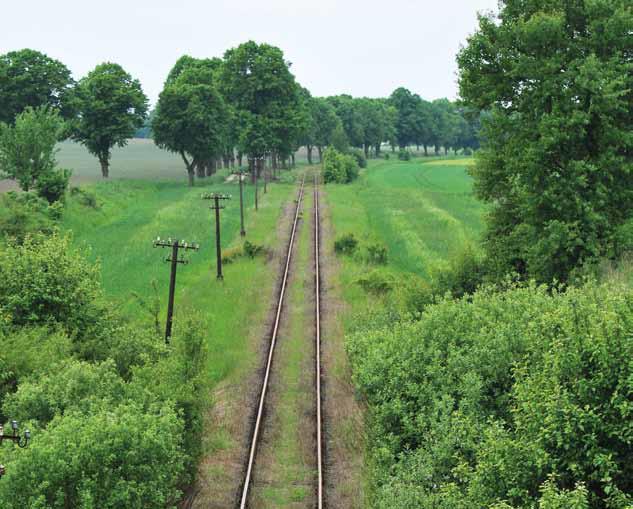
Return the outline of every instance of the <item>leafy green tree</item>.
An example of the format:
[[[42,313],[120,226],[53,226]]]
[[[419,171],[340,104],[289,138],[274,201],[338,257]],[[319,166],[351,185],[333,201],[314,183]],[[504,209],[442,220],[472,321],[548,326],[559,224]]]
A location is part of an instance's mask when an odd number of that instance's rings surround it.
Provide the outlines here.
[[[262,157],[270,152],[277,152],[282,156],[287,153],[299,137],[297,129],[299,124],[298,111],[301,105],[299,88],[280,49],[266,44],[260,44],[250,41],[227,51],[224,56],[224,63],[220,72],[220,83],[222,93],[235,110],[240,126],[239,151],[248,155],[250,161]],[[253,172],[253,179],[259,169]]]
[[[615,229],[633,215],[633,137],[633,74],[631,70],[631,34],[633,30],[633,14],[629,0],[598,0],[590,2],[530,2],[507,0],[500,4],[500,13],[480,16],[478,29],[458,56],[461,95],[468,107],[491,111],[483,127],[484,144],[473,174],[478,195],[492,205],[487,228],[487,251],[501,273],[513,270],[541,281],[567,280],[573,269],[609,252]]]
[[[322,153],[324,148],[332,144],[334,133],[339,125],[342,130],[341,122],[337,115],[335,110],[326,98],[314,98],[312,102],[312,107],[311,111],[314,123],[314,143],[317,148],[319,156],[319,161],[322,162]]]
[[[406,88],[400,87],[393,92],[389,98],[389,102],[396,110],[397,114],[395,123],[396,139],[398,146],[402,149],[417,141],[419,128],[419,119],[420,113],[418,108],[421,101],[418,95],[413,94]]]
[[[179,154],[185,163],[190,187],[194,185],[196,167],[202,166],[221,154],[226,146],[228,125],[230,112],[223,98],[213,82],[213,76],[208,69],[196,66],[181,72],[172,83],[168,83],[160,94],[152,127],[155,143],[160,147]]]
[[[365,136],[362,114],[359,107],[361,102],[349,95],[345,94],[326,98],[334,108],[342,124],[349,145],[359,148],[363,148]]]
[[[134,79],[118,64],[106,63],[99,65],[85,77],[78,82],[73,95],[73,105],[79,113],[72,126],[72,138],[81,143],[94,155],[99,159],[103,178],[109,177],[109,166],[112,148],[116,146],[123,147],[139,128],[143,126],[148,108],[148,100],[143,92],[139,81]]]
[[[73,83],[70,72],[64,64],[37,51],[29,49],[24,49],[19,51],[10,52],[0,56],[0,122],[12,124],[17,115],[23,112],[27,107],[36,108],[44,105],[60,111],[64,117],[69,117],[72,112],[67,100]]]
[[[29,106],[15,118],[15,125],[0,124],[0,175],[16,181],[24,191],[28,191],[34,187],[39,178],[54,171],[56,164],[55,155],[57,142],[61,139],[64,124],[58,113],[46,106],[34,109]]]

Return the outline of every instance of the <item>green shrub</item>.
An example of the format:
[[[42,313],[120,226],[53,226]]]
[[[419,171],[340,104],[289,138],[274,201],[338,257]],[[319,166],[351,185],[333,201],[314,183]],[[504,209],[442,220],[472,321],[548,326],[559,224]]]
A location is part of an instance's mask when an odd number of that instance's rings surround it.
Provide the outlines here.
[[[17,392],[8,396],[3,405],[3,414],[21,421],[30,421],[42,428],[57,415],[61,415],[72,410],[88,414],[92,407],[105,404],[112,405],[120,403],[124,399],[125,384],[116,371],[114,362],[110,360],[100,364],[94,364],[68,359],[61,363],[49,365],[46,373],[39,373],[20,382]]]
[[[449,268],[437,271],[434,275],[433,285],[436,294],[441,295],[447,292],[457,298],[473,293],[486,281],[488,273],[485,260],[469,243],[449,259]]]
[[[85,189],[78,187],[71,187],[70,192],[71,196],[75,197],[80,204],[89,208],[98,209],[99,205],[95,194]]]
[[[408,150],[404,149],[400,149],[398,153],[398,159],[402,161],[409,161],[411,158],[411,154]]]
[[[418,321],[385,319],[357,329],[347,339],[347,349],[352,366],[354,382],[368,403],[371,429],[369,433],[375,508],[386,509],[417,507],[458,508],[485,507],[526,509],[575,507],[596,509],[629,507],[633,501],[633,449],[631,445],[630,418],[633,413],[633,340],[633,290],[620,286],[591,284],[581,288],[569,288],[565,293],[534,286],[479,290],[468,299],[443,301],[426,307]]]
[[[614,254],[616,258],[620,258],[628,253],[633,253],[633,219],[630,219],[617,228],[614,237]]]
[[[356,282],[367,292],[376,295],[382,295],[391,291],[394,286],[394,278],[389,274],[378,270],[374,270],[369,272],[366,276],[360,277]]]
[[[245,255],[252,259],[266,252],[264,246],[255,244],[250,242],[246,240],[243,247],[243,251]]]
[[[29,235],[37,233],[50,234],[54,228],[55,213],[51,214],[51,211],[46,201],[32,193],[19,193],[9,192],[4,194],[0,194],[0,236],[14,240],[20,243]]]
[[[389,160],[390,158],[390,154],[387,152],[384,153],[384,158],[385,160]]]
[[[334,249],[336,253],[343,254],[353,254],[356,250],[358,245],[358,241],[353,233],[348,233],[343,235],[336,240],[334,244]]]
[[[366,168],[367,166],[367,160],[364,151],[359,149],[355,149],[350,152],[350,153],[355,159],[358,167],[362,168]]]
[[[25,507],[85,508],[128,507],[146,508],[173,507],[181,494],[179,488],[184,469],[185,455],[180,447],[184,426],[175,411],[168,403],[146,410],[135,404],[129,403],[121,406],[103,408],[97,413],[86,415],[73,412],[54,418],[45,431],[34,431],[31,446],[22,450],[12,447],[2,459],[7,469],[0,485],[0,505],[5,509],[21,509]]]
[[[62,169],[56,169],[43,174],[38,178],[35,185],[38,195],[47,200],[50,204],[64,201],[65,195],[72,172],[70,170]]]
[[[367,246],[367,261],[372,264],[382,265],[386,265],[388,262],[388,248],[383,244],[375,243]]]
[[[341,153],[332,147],[328,147],[324,152],[323,159],[323,177],[325,183],[348,183],[354,180],[358,177],[359,169],[356,160],[353,156]]]
[[[48,236],[39,235],[26,237],[21,245],[13,243],[0,248],[0,309],[10,320],[11,324],[16,326],[50,324],[60,324],[68,333],[83,335],[99,318],[103,308],[97,302],[101,296],[98,267],[88,262],[73,250],[69,237],[55,234]]]

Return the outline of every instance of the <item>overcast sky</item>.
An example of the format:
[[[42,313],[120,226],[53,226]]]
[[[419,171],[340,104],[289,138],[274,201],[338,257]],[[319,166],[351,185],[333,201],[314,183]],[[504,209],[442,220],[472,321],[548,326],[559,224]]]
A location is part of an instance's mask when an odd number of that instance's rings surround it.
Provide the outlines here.
[[[187,54],[197,57],[222,56],[225,50],[249,39],[272,44],[281,48],[292,65],[292,70],[300,83],[319,96],[347,93],[357,96],[383,97],[399,86],[407,87],[428,99],[443,97],[455,98],[457,93],[455,54],[475,28],[477,11],[496,9],[497,0],[259,0],[99,0],[14,0],[3,2],[0,20],[0,53],[27,47],[39,50],[65,63],[78,79],[104,60],[118,63],[140,81],[151,102],[155,102],[168,72],[178,57]]]

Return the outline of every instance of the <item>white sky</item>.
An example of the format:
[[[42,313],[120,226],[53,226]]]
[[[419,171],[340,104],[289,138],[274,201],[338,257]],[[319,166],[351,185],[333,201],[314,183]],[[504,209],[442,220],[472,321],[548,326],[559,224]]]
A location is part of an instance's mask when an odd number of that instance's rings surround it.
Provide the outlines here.
[[[222,56],[225,50],[249,39],[276,45],[283,50],[299,82],[317,96],[349,93],[355,96],[385,97],[398,86],[405,86],[427,99],[443,97],[455,98],[457,93],[455,54],[475,28],[477,11],[496,9],[498,0],[347,0],[236,0],[229,2],[209,0],[4,0],[0,16],[0,53],[27,47],[39,50],[65,63],[78,79],[104,60],[119,63],[140,82],[153,104],[156,100],[169,69],[183,53],[198,57]]]

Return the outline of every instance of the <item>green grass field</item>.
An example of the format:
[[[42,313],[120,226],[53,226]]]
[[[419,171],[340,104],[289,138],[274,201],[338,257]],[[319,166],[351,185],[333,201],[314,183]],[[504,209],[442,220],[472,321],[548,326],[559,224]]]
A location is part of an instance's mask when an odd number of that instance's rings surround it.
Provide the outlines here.
[[[427,280],[432,277],[434,271],[447,265],[449,259],[467,244],[476,245],[483,229],[482,216],[486,207],[472,195],[472,180],[467,171],[468,165],[473,164],[473,159],[435,159],[417,158],[407,162],[388,160],[372,160],[356,182],[350,185],[326,185],[327,202],[331,210],[336,238],[352,232],[364,246],[378,242],[388,248],[389,263],[384,270],[399,276],[409,275]],[[363,262],[360,255],[342,257],[342,280],[346,301],[370,302],[362,289],[354,282],[375,267]]]
[[[213,383],[223,379],[241,366],[245,356],[244,345],[251,325],[262,319],[269,306],[268,297],[276,276],[276,269],[269,266],[264,255],[253,259],[243,257],[224,267],[225,281],[217,282],[215,275],[215,240],[210,202],[200,199],[203,192],[228,192],[234,197],[222,212],[222,244],[225,248],[239,246],[243,243],[239,235],[239,193],[237,183],[226,184],[223,172],[190,189],[180,181],[115,180],[83,186],[96,194],[100,208],[94,209],[81,205],[76,198],[70,197],[62,222],[63,229],[72,232],[75,244],[89,250],[91,258],[100,262],[103,287],[107,296],[115,301],[125,315],[133,320],[151,322],[151,314],[140,305],[135,292],[151,303],[154,293],[152,283],[156,283],[161,308],[160,319],[164,324],[170,267],[165,261],[168,249],[152,248],[152,241],[158,236],[165,238],[170,236],[201,243],[200,251],[185,254],[190,264],[178,266],[176,302],[176,316],[185,309],[195,309],[208,326],[210,358],[209,374]],[[288,183],[278,183],[270,186],[266,195],[261,194],[259,212],[253,210],[253,188],[247,185],[245,189],[247,239],[251,242],[271,247],[276,243],[277,227],[284,205],[291,199],[294,187],[288,178]]]

